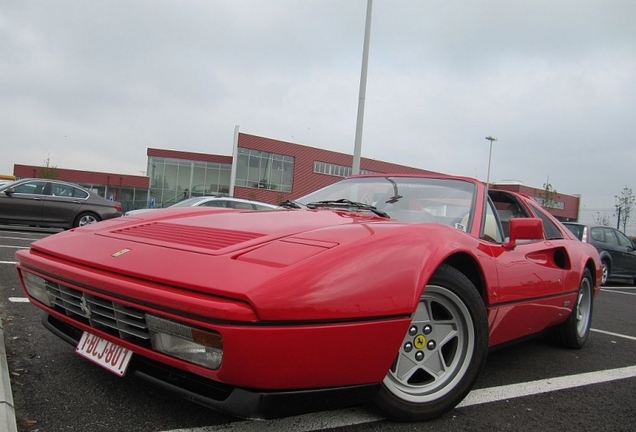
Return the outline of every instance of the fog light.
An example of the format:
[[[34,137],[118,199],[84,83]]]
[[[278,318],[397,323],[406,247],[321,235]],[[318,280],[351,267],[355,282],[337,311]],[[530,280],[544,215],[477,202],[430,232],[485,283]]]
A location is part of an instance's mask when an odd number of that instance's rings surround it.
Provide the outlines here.
[[[53,305],[50,297],[46,290],[46,283],[45,279],[28,272],[21,272],[22,276],[22,280],[25,288],[28,294],[35,299],[49,307],[52,307]]]
[[[178,323],[151,315],[146,314],[146,321],[149,329],[152,348],[156,351],[212,369],[218,369],[221,363],[223,350],[221,335],[213,331],[196,329],[184,324]]]

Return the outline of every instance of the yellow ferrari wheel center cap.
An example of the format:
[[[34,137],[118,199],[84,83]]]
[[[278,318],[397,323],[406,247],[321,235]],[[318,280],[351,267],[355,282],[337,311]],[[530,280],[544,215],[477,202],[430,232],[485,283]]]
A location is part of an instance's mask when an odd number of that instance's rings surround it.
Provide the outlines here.
[[[413,343],[415,348],[418,349],[423,349],[426,345],[426,338],[424,335],[420,334],[416,336],[415,337]]]

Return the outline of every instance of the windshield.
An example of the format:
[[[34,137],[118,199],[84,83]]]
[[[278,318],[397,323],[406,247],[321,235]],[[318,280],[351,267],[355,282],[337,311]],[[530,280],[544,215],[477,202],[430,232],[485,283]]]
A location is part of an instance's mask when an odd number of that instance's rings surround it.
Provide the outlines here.
[[[455,179],[447,179],[416,177],[401,177],[363,177],[351,178],[343,180],[300,198],[295,201],[305,205],[326,201],[346,200],[376,207],[380,211],[387,213],[391,218],[407,222],[430,222],[446,224],[455,227],[463,221],[470,212],[474,203],[475,186],[472,182]]]
[[[0,191],[8,188],[12,186],[14,186],[12,185],[18,181],[4,180],[0,180]]]

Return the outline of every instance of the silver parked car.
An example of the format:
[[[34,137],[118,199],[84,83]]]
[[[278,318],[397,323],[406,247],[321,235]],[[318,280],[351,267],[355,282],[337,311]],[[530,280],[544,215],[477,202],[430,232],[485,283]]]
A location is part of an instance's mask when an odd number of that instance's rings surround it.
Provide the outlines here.
[[[249,210],[269,210],[279,208],[279,206],[263,202],[225,196],[199,196],[186,199],[170,206],[166,208],[181,207],[216,207]],[[133,215],[152,210],[153,209],[142,209],[132,210],[125,213],[125,216]]]
[[[103,220],[121,216],[121,203],[108,200],[75,184],[56,180],[32,178],[18,180],[0,186],[0,223],[62,228],[68,229],[85,225]]]

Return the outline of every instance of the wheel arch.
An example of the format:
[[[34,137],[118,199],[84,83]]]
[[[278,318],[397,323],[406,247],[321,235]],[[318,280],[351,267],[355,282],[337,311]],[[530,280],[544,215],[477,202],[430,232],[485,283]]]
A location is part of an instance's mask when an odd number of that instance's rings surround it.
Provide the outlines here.
[[[606,251],[600,251],[600,253],[599,253],[601,261],[606,261],[610,267],[611,268],[613,264],[611,254]]]
[[[597,280],[597,270],[593,260],[588,258],[586,262],[583,270],[588,269],[590,272],[592,276],[592,280],[595,281]]]
[[[467,253],[463,252],[458,252],[446,258],[443,262],[444,263],[453,267],[466,276],[477,289],[485,304],[487,303],[488,299],[485,282],[484,283],[483,271],[474,257]]]
[[[84,210],[79,212],[73,220],[72,223],[73,227],[78,227],[80,219],[85,216],[89,215],[96,219],[96,221],[100,221],[103,219],[97,213],[91,210]]]

